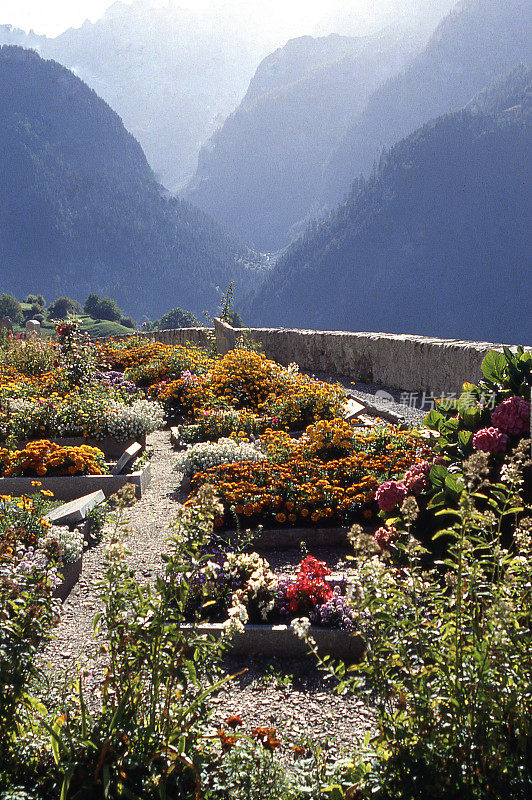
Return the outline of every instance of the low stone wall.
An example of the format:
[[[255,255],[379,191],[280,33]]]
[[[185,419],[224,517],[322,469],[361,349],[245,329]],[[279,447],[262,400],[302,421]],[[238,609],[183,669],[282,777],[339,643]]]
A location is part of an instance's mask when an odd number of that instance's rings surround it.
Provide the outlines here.
[[[353,380],[411,392],[424,392],[438,395],[459,391],[464,381],[478,381],[481,376],[480,366],[485,355],[490,349],[502,350],[502,344],[496,343],[430,338],[413,335],[363,332],[320,331],[274,328],[247,328],[247,332],[260,344],[266,356],[284,365],[295,362],[302,370],[327,373],[348,377]],[[184,345],[188,343],[202,347],[212,344],[213,330],[203,327],[148,332],[134,335],[172,345]],[[215,332],[217,352],[223,355],[233,348],[242,329],[236,329],[215,318]]]
[[[423,392],[439,394],[459,391],[464,380],[477,381],[481,376],[480,366],[485,354],[491,349],[501,349],[501,344],[443,339],[432,339],[420,336],[379,333],[250,328],[248,333],[261,345],[266,356],[284,365],[294,362],[303,370],[330,373],[349,377],[353,380],[411,392]],[[239,331],[216,318],[215,329],[218,353],[223,354],[233,348]]]

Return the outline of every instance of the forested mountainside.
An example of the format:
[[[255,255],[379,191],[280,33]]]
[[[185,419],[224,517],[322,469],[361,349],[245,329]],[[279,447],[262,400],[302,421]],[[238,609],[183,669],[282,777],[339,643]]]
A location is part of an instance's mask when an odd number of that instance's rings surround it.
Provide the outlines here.
[[[367,175],[383,150],[430,120],[444,113],[460,109],[478,92],[521,62],[530,64],[532,52],[530,29],[530,0],[462,0],[439,25],[425,49],[401,72],[378,88],[369,99],[365,108],[331,156],[324,175],[321,202],[333,205],[343,200],[353,179],[362,173]]]
[[[229,16],[180,8],[178,4],[155,5],[151,0],[137,0],[132,3],[114,3],[97,22],[86,21],[80,28],[67,30],[55,39],[15,30],[7,26],[0,26],[0,44],[13,44],[36,49],[43,57],[53,59],[71,69],[102,97],[122,118],[126,127],[139,141],[158,178],[170,190],[175,190],[194,172],[200,147],[236,106],[244,94],[258,62],[268,51],[267,42],[259,41]]]
[[[274,251],[289,244],[294,235],[293,227],[317,209],[313,207],[325,164],[331,152],[354,121],[371,91],[404,64],[415,48],[416,37],[404,30],[394,29],[382,34],[360,38],[333,35],[317,38],[306,36],[291,41],[261,62],[240,106],[225,122],[200,153],[197,172],[185,191],[185,196],[224,225],[227,229],[236,231],[246,243],[262,251]]]
[[[311,226],[303,238],[288,249],[247,310],[246,319],[255,324],[334,329],[398,332],[454,338],[532,342],[532,291],[530,277],[528,211],[530,207],[530,161],[531,71],[523,65],[473,99],[464,109],[438,118],[395,145],[384,157],[371,179],[354,183],[348,200],[322,224]]]
[[[4,290],[19,296],[40,290],[47,296],[70,295],[81,300],[91,291],[113,297],[132,315],[158,315],[172,305],[186,307],[200,314],[204,308],[215,308],[221,292],[233,278],[242,289],[249,285],[252,273],[245,265],[249,253],[237,245],[206,216],[186,202],[168,196],[155,179],[139,144],[126,130],[117,114],[78,78],[58,63],[43,60],[35,53],[15,46],[0,47],[0,282]]]

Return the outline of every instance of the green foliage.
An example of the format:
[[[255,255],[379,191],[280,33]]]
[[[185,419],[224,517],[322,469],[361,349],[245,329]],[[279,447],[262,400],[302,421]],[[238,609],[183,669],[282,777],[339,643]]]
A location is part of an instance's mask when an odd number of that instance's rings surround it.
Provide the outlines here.
[[[28,304],[32,306],[37,306],[41,309],[45,307],[45,298],[41,295],[28,294],[25,301]]]
[[[240,328],[244,325],[241,318],[234,308],[234,292],[235,282],[233,279],[227,287],[226,292],[222,298],[221,302],[220,319],[235,328]]]
[[[105,610],[95,618],[95,628],[105,633],[109,654],[109,667],[103,687],[102,707],[99,711],[90,712],[86,700],[88,686],[83,674],[76,683],[73,696],[64,711],[51,724],[47,723],[55,760],[63,777],[62,797],[66,800],[82,799],[121,796],[143,800],[173,798],[187,800],[200,795],[202,752],[201,743],[208,715],[206,699],[230,679],[218,677],[216,666],[221,646],[200,635],[194,627],[183,628],[183,609],[187,588],[187,556],[182,546],[167,558],[165,575],[157,579],[154,586],[140,585],[132,578],[120,532],[124,524],[123,511],[129,500],[124,491],[118,501],[114,532],[107,546],[107,566],[100,588]],[[212,522],[212,498],[207,498],[205,505],[192,516],[181,515],[181,526],[187,528],[190,540],[199,534],[190,527]]]
[[[463,383],[463,391],[458,399],[445,399],[436,401],[436,408],[424,417],[423,424],[428,428],[438,432],[439,436],[434,446],[435,450],[454,461],[467,456],[472,452],[472,441],[474,432],[489,424],[492,410],[501,402],[511,396],[519,396],[529,400],[532,384],[532,351],[526,351],[520,346],[513,352],[507,347],[503,347],[503,353],[491,351],[484,357],[481,367],[483,377],[478,386],[469,382]]]
[[[405,532],[393,548],[391,570],[383,566],[377,572],[371,558],[360,570],[365,598],[362,617],[367,619],[366,634],[369,644],[365,661],[347,671],[344,666],[321,660],[322,667],[336,675],[341,687],[354,687],[375,702],[378,714],[378,735],[366,741],[367,755],[361,762],[367,774],[357,782],[360,798],[378,796],[384,800],[424,800],[427,796],[449,800],[527,798],[532,789],[532,518],[523,519],[520,494],[522,462],[511,458],[505,480],[495,484],[485,481],[487,457],[479,453],[464,465],[466,485],[457,510],[444,511],[451,522],[442,533],[451,541],[444,561],[428,569],[425,550],[407,534],[415,517],[411,500]],[[514,546],[508,551],[501,545],[502,522],[509,517],[515,522]]]
[[[65,319],[72,314],[78,313],[81,309],[79,302],[68,297],[60,297],[51,303],[48,309],[48,315],[50,319],[54,319],[61,320]]]
[[[7,316],[13,323],[22,325],[24,321],[21,304],[15,297],[5,293],[0,296],[0,318]]]
[[[107,297],[100,298],[97,294],[91,293],[85,302],[84,307],[84,311],[94,319],[100,319],[117,322],[121,320],[123,313],[118,307],[115,301]]]
[[[5,770],[13,765],[17,737],[21,734],[25,710],[41,708],[30,693],[32,681],[41,675],[36,664],[36,657],[49,636],[56,614],[52,600],[54,565],[53,559],[42,561],[26,551],[23,567],[16,558],[15,551],[22,543],[25,547],[33,546],[44,533],[40,520],[45,508],[45,501],[38,496],[34,499],[24,497],[17,503],[0,502],[0,556],[1,560],[0,597],[0,781]]]
[[[187,311],[181,308],[174,308],[154,323],[154,328],[161,330],[170,330],[178,328],[193,327],[199,327],[200,323],[196,316],[189,311]]]

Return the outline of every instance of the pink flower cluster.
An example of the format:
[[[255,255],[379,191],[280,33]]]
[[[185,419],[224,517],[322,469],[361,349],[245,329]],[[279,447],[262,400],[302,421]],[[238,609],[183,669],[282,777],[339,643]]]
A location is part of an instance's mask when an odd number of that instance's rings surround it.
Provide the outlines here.
[[[183,380],[185,384],[186,385],[190,385],[194,384],[198,382],[198,376],[191,373],[190,370],[187,370],[182,372],[181,376],[181,380]]]
[[[389,549],[390,545],[397,539],[399,535],[396,529],[392,526],[388,527],[382,527],[377,530],[374,535],[374,539],[377,545],[382,549]]]
[[[530,403],[518,396],[514,396],[502,402],[493,412],[491,418],[492,425],[503,433],[516,436],[526,433],[530,430]]]
[[[409,491],[416,495],[421,494],[424,490],[428,488],[429,484],[428,476],[432,465],[427,461],[423,461],[412,466],[406,473],[403,482]]]
[[[408,494],[408,488],[403,482],[395,481],[387,481],[380,486],[376,493],[376,498],[380,510],[386,512],[390,512],[405,499]]]
[[[479,430],[474,436],[472,444],[474,449],[493,454],[497,454],[505,451],[508,443],[508,436],[495,427],[490,427]]]

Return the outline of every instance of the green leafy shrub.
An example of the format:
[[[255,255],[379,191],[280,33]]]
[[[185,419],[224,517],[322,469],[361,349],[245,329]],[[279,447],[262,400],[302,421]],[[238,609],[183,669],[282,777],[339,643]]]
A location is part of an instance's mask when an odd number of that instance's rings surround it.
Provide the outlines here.
[[[508,459],[501,483],[488,482],[487,454],[476,454],[464,466],[464,487],[457,510],[444,510],[453,522],[441,533],[451,540],[445,560],[428,568],[425,550],[408,534],[417,512],[414,498],[407,498],[403,508],[404,530],[390,547],[392,564],[388,565],[373,557],[361,568],[361,590],[364,595],[365,634],[369,643],[366,660],[348,673],[344,665],[321,661],[323,667],[335,674],[341,686],[352,686],[375,703],[378,714],[378,732],[368,744],[367,757],[355,763],[357,797],[387,800],[424,800],[428,797],[450,800],[501,800],[530,797],[532,783],[532,519],[521,517],[522,461]],[[501,543],[502,523],[507,516],[513,519],[515,530],[513,547],[505,550]]]

